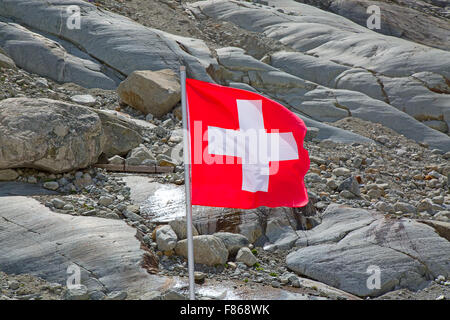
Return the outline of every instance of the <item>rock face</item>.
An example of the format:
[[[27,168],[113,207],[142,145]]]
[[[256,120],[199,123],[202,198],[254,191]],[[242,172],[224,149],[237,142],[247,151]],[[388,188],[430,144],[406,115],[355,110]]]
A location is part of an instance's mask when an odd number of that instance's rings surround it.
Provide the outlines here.
[[[146,114],[151,114],[157,117],[161,117],[171,110],[180,100],[181,96],[181,89],[179,80],[175,73],[169,69],[154,72],[147,70],[135,71],[129,75],[127,79],[120,84],[117,90],[121,101],[138,110]]]
[[[140,267],[143,257],[148,253],[141,249],[141,244],[135,237],[136,231],[121,220],[65,215],[53,212],[33,199],[24,197],[3,197],[0,203],[0,216],[5,219],[0,219],[0,269],[7,273],[15,274],[28,273],[45,279],[51,282],[65,284],[69,275],[68,266],[79,266],[81,270],[81,284],[87,287],[88,291],[121,291],[126,290],[129,294],[134,293],[140,295],[148,291],[162,289],[171,283],[167,278],[148,274],[146,269]]]
[[[195,263],[199,263],[208,265],[213,266],[219,264],[223,264],[227,262],[228,256],[228,251],[223,242],[218,238],[212,235],[201,235],[193,237],[194,247],[194,257]],[[187,258],[187,240],[182,240],[177,243],[175,250],[176,254]]]
[[[11,98],[0,102],[0,168],[30,167],[57,173],[85,167],[96,162],[103,149],[104,143],[104,138],[101,121],[96,113],[84,107],[48,99]]]
[[[16,66],[13,60],[5,54],[5,53],[0,47],[0,68],[8,68],[12,69],[17,67]]]
[[[450,45],[446,39],[448,32],[448,23],[443,19],[438,16],[445,16],[445,7],[449,3],[445,1],[414,1],[410,0],[395,2],[363,0],[352,0],[348,1],[334,0],[298,0],[301,2],[319,7],[347,18],[365,27],[369,16],[367,12],[367,8],[372,5],[376,5],[381,8],[380,23],[380,29],[374,29],[374,31],[384,34],[407,39],[433,47],[449,50]],[[273,5],[278,1],[274,0],[268,2]]]
[[[433,228],[421,223],[407,219],[392,220],[378,213],[336,205],[330,205],[324,213],[322,224],[309,231],[298,231],[299,239],[296,244],[300,249],[289,254],[286,259],[287,265],[290,269],[298,273],[359,296],[377,296],[392,290],[403,288],[417,290],[424,287],[431,280],[439,275],[450,276],[450,242],[440,236]],[[367,285],[370,281],[369,276],[373,275],[374,270],[380,270],[380,284],[378,288]]]
[[[422,142],[445,151],[450,150],[450,137],[441,131],[448,127],[450,120],[450,109],[447,96],[450,91],[447,81],[450,77],[448,63],[450,57],[447,51],[427,47],[401,39],[397,39],[373,32],[342,17],[308,6],[289,1],[295,9],[298,4],[300,9],[289,15],[268,7],[237,1],[208,1],[195,2],[189,6],[198,18],[206,17],[231,22],[246,30],[259,33],[264,36],[278,40],[294,50],[275,52],[261,61],[248,56],[240,48],[224,48],[217,50],[219,67],[214,73],[215,77],[226,82],[241,82],[279,101],[313,120],[334,122],[349,116],[382,124],[418,142]],[[446,122],[431,123],[430,120]],[[443,59],[447,68],[442,67]]]
[[[181,64],[188,66],[187,71],[191,77],[207,81],[211,80],[205,70],[212,60],[209,50],[202,41],[168,34],[162,31],[143,26],[125,17],[98,8],[92,4],[81,0],[45,2],[24,0],[12,1],[0,0],[0,11],[2,16],[12,18],[15,22],[28,26],[37,32],[41,32],[44,36],[37,35],[22,27],[18,30],[17,26],[9,21],[0,30],[0,44],[16,63],[26,70],[47,76],[59,82],[68,81],[77,83],[85,87],[97,87],[111,89],[116,87],[121,78],[137,70],[152,70],[171,69],[177,73]],[[69,5],[78,5],[82,13],[81,32],[76,29],[69,29],[67,23],[69,17],[67,10]],[[30,59],[38,53],[41,63],[34,63],[38,60]],[[63,61],[56,69],[53,61]],[[20,41],[29,42],[26,46],[16,44]],[[66,51],[75,53],[69,56]],[[76,48],[84,48],[82,52]]]
[[[0,45],[14,61],[16,65],[28,71],[44,76],[48,77],[58,82],[73,82],[87,88],[93,88],[114,89],[120,81],[121,75],[90,57],[82,52],[74,46],[61,40],[59,43],[35,32],[33,32],[15,23],[2,19],[0,15]],[[4,5],[0,2],[0,6]]]

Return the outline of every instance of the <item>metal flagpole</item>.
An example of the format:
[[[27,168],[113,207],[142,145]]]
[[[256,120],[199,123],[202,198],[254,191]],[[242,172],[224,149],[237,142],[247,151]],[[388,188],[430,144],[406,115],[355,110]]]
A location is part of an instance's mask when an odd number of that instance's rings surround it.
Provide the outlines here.
[[[186,100],[186,67],[181,65],[180,69],[182,110],[183,130],[183,137],[184,147],[183,152],[184,156],[185,184],[186,208],[187,235],[188,253],[188,262],[189,284],[189,292],[190,300],[195,300],[194,275],[194,248],[193,244],[192,221],[192,212],[190,186],[190,147],[188,129],[187,98]]]

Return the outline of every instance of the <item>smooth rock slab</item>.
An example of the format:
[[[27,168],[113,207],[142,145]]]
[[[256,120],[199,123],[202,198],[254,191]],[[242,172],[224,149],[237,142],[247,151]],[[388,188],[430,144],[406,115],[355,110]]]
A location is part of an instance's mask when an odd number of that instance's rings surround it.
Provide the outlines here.
[[[24,197],[5,197],[0,199],[0,267],[3,272],[14,274],[29,273],[51,282],[66,284],[68,266],[75,264],[81,268],[82,283],[90,290],[127,291],[130,296],[141,295],[147,291],[156,290],[172,284],[168,278],[148,274],[146,270],[140,266],[145,252],[141,247],[140,242],[135,238],[136,230],[120,220],[65,215],[53,212],[33,199]]]
[[[430,281],[439,275],[450,276],[450,242],[440,236],[433,228],[413,220],[405,219],[393,220],[374,212],[337,205],[330,205],[324,213],[322,227],[321,225],[312,230],[298,233],[303,240],[302,244],[307,246],[287,255],[286,261],[289,268],[297,273],[322,282],[337,288],[359,296],[378,296],[392,290],[404,288],[412,290],[418,290],[424,288]],[[367,271],[374,266],[380,269],[380,288],[368,288],[367,281],[371,273]]]

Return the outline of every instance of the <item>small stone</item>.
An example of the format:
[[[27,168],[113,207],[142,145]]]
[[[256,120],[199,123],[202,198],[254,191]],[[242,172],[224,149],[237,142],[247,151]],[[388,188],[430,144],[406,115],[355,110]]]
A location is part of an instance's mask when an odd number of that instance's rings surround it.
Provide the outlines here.
[[[125,163],[125,159],[117,155],[114,156],[108,159],[109,164],[122,165]]]
[[[257,263],[257,259],[253,254],[249,248],[245,247],[244,247],[240,249],[239,250],[236,256],[236,260],[237,262],[241,262],[250,267],[254,265]]]
[[[11,281],[9,284],[9,289],[13,290],[17,290],[20,286],[20,283],[17,281]]]
[[[56,198],[52,200],[52,202],[53,206],[57,209],[62,209],[66,204],[65,202],[60,199]]]
[[[341,197],[347,199],[351,199],[355,198],[355,194],[354,194],[351,192],[347,190],[344,190],[339,193],[340,198]]]
[[[274,280],[271,282],[271,286],[275,288],[279,288],[281,287],[281,283],[278,281]]]
[[[442,196],[436,196],[432,198],[432,202],[438,204],[442,205],[444,202],[444,197]]]
[[[394,209],[396,212],[399,211],[403,213],[416,213],[416,208],[410,204],[403,202],[398,202],[394,204]]]
[[[360,196],[360,191],[359,184],[356,179],[356,178],[352,176],[346,179],[339,185],[337,190],[340,191],[346,190],[350,191],[353,195],[358,196]]]
[[[340,176],[347,177],[351,175],[350,170],[346,168],[340,167],[341,168],[337,168],[332,171],[332,172],[334,175],[339,177]]]
[[[104,207],[111,205],[113,202],[113,198],[109,196],[101,196],[98,201],[99,205],[106,206]]]
[[[31,184],[36,184],[37,182],[37,178],[33,176],[29,176],[31,177],[28,177],[27,182]]]
[[[68,211],[72,211],[74,210],[74,206],[71,204],[67,204],[61,209]]]
[[[54,191],[58,189],[59,188],[59,184],[55,181],[48,181],[50,182],[45,182],[43,185],[44,188],[50,190]]]
[[[443,295],[441,295],[437,297],[436,300],[445,300],[445,296]]]
[[[204,283],[206,278],[206,274],[202,272],[194,272],[194,277],[195,283],[202,284]]]
[[[94,106],[96,102],[96,100],[93,96],[89,95],[75,95],[71,97],[71,101],[81,105],[88,106]]]
[[[170,290],[168,291],[162,295],[162,300],[187,300],[185,296],[173,290]]]
[[[328,179],[327,184],[326,182],[327,187],[331,189],[332,190],[336,190],[338,187],[338,182],[337,184],[336,180],[332,179]]]
[[[381,190],[377,188],[374,188],[370,190],[367,192],[367,196],[368,195],[370,199],[378,199],[382,196],[382,192]]]
[[[432,207],[433,205],[430,199],[424,199],[420,201],[417,206],[417,210],[418,212],[422,212],[427,211],[425,212],[430,212],[432,211]]]

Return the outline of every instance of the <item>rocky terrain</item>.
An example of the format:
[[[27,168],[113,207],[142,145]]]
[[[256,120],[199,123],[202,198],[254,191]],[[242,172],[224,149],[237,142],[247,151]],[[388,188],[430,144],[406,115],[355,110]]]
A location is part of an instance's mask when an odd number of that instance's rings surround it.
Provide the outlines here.
[[[184,175],[178,71],[180,64],[186,65],[189,77],[260,93],[283,104],[299,116],[309,129],[304,142],[312,163],[305,180],[311,202],[304,208],[262,208],[247,210],[195,206],[193,210],[197,292],[198,299],[450,299],[450,56],[448,42],[449,19],[441,1],[355,1],[351,6],[344,1],[211,1],[139,0],[59,1],[0,0],[0,299],[158,300],[187,299],[186,233],[184,216]],[[365,8],[376,2],[384,14],[379,33],[365,28]],[[67,5],[78,5],[81,9],[80,30],[67,28]],[[380,285],[373,289],[366,284],[374,266],[380,270]],[[79,282],[67,288],[71,269],[80,270]],[[410,15],[415,15],[420,23],[411,25]]]

